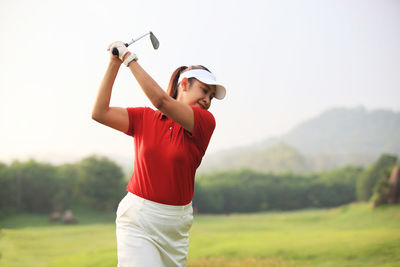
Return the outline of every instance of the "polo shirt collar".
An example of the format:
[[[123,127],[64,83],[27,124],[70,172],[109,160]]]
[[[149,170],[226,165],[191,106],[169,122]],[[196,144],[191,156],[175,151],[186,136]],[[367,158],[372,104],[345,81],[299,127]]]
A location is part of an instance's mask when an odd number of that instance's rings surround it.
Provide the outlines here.
[[[167,119],[168,117],[163,113],[158,110],[157,111],[157,115],[160,120]]]

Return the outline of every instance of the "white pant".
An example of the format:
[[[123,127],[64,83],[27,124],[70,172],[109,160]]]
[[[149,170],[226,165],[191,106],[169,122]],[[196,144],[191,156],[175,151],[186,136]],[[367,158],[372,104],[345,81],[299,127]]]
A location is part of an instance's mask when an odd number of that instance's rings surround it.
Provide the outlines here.
[[[128,192],[126,196],[120,201],[117,211],[116,224],[116,228],[118,260],[118,267],[155,267],[186,266],[189,243],[189,235],[188,233],[193,221],[193,211],[191,203],[185,206],[174,206],[162,204],[147,200]]]

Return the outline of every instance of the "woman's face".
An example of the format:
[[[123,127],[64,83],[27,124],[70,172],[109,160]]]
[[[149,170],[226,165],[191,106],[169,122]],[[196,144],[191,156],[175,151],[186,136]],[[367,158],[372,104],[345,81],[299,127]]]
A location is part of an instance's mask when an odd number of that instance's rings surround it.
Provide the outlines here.
[[[202,82],[196,79],[193,79],[191,84],[187,79],[183,79],[181,85],[183,90],[184,99],[183,97],[184,102],[190,105],[208,110],[211,104],[211,100],[214,98],[216,90],[216,85],[209,85]]]

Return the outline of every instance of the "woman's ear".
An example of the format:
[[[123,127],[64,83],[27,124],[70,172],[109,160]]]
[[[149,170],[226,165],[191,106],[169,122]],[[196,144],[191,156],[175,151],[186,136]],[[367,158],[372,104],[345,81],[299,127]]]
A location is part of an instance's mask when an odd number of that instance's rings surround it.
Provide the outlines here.
[[[187,91],[189,88],[189,82],[188,78],[183,78],[180,84],[180,87],[181,85],[183,91]]]

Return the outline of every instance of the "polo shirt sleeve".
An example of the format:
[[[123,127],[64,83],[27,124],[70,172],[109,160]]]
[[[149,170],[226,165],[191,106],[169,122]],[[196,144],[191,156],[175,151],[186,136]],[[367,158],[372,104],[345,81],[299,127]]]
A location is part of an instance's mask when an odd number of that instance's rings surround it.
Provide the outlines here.
[[[144,107],[128,107],[127,110],[129,118],[129,127],[127,132],[125,133],[128,135],[134,137],[142,131],[143,119],[146,108]]]
[[[208,111],[200,108],[194,107],[192,107],[194,115],[194,127],[192,133],[192,137],[195,138],[197,144],[202,151],[204,154],[206,150],[214,130],[216,125],[215,119],[213,115]]]

